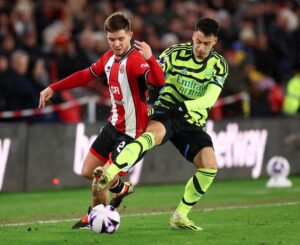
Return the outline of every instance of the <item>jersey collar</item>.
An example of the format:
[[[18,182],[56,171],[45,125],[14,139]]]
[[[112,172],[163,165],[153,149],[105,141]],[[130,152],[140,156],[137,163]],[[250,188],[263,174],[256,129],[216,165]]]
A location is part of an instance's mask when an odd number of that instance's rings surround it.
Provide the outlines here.
[[[124,55],[121,59],[117,60],[115,58],[115,62],[117,63],[121,63],[124,59],[128,58],[127,57],[134,49],[132,46]]]

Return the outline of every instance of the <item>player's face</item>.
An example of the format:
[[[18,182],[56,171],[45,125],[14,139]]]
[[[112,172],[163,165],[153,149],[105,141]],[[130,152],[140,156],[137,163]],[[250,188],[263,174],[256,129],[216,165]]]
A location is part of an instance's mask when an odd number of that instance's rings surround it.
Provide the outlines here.
[[[106,34],[108,42],[110,47],[113,51],[117,58],[121,58],[131,47],[130,41],[132,36],[132,32],[127,31],[123,29],[115,32],[107,32]]]
[[[206,36],[203,32],[199,31],[197,31],[193,33],[192,41],[193,39],[193,52],[196,57],[200,59],[205,59],[209,54],[214,45],[217,43],[217,37],[213,35],[210,35]]]

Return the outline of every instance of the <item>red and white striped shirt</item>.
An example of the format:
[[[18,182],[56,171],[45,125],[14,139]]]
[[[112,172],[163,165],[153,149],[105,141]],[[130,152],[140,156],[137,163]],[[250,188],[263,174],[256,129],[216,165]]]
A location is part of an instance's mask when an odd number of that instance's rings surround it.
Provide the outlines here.
[[[118,131],[122,132],[134,138],[136,138],[141,135],[144,131],[148,122],[147,107],[147,98],[148,92],[147,83],[149,83],[156,87],[161,87],[164,83],[164,73],[153,55],[147,62],[137,50],[131,48],[121,59],[116,60],[113,51],[111,50],[102,55],[97,61],[87,69],[78,72],[50,86],[54,90],[58,90],[67,89],[84,85],[95,77],[106,75],[111,98],[111,108],[109,120],[115,127]]]

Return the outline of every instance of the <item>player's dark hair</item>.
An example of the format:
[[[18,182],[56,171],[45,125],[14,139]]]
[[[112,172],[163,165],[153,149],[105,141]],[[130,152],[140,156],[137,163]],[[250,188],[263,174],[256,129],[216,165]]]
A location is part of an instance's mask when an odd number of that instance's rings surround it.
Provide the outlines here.
[[[126,18],[124,14],[120,12],[117,12],[111,15],[105,20],[104,27],[105,32],[115,32],[120,30],[131,31],[131,24],[128,18]]]
[[[219,32],[219,27],[218,23],[214,20],[209,18],[202,18],[204,19],[199,19],[195,27],[195,31],[199,31],[203,32],[206,36],[211,35],[218,36]]]

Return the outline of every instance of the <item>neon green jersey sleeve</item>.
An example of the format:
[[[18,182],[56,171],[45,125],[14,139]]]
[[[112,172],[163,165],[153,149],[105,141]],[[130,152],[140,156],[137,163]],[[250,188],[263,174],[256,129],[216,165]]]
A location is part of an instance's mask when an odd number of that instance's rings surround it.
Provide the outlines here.
[[[298,109],[299,111],[300,103],[300,75],[293,77],[288,83],[287,89],[287,93],[284,100],[283,108],[283,112],[290,115],[297,113]]]
[[[206,93],[201,97],[194,100],[184,101],[186,102],[184,102],[188,110],[197,111],[203,110],[207,108],[211,108],[216,102],[220,94],[222,89],[214,84],[209,84],[207,88]]]

